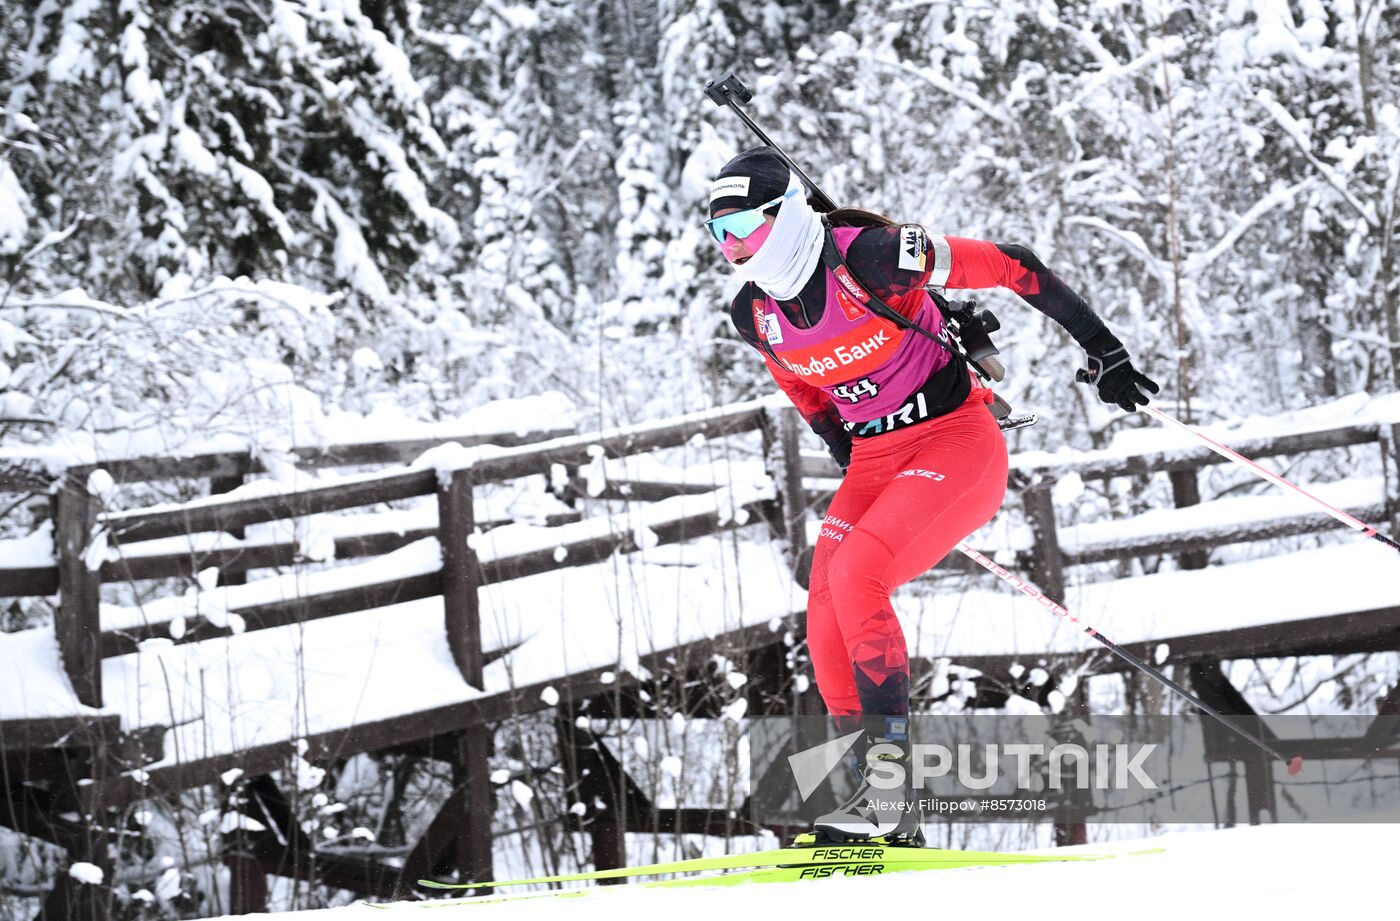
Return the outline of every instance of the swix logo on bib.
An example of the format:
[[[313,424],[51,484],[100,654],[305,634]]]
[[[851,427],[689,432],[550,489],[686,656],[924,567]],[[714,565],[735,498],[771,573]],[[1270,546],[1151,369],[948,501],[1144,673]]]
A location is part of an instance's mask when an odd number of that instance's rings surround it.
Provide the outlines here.
[[[761,341],[769,342],[768,318],[771,314],[765,314],[766,298],[754,298],[751,304],[751,309],[756,332]]]
[[[838,302],[845,316],[851,320],[859,320],[865,313],[863,306],[869,299],[870,295],[854,280],[846,266],[840,265],[833,270],[838,284],[836,293]]]
[[[840,265],[833,270],[836,278],[844,291],[861,303],[866,303],[870,296],[853,278],[846,266]]]

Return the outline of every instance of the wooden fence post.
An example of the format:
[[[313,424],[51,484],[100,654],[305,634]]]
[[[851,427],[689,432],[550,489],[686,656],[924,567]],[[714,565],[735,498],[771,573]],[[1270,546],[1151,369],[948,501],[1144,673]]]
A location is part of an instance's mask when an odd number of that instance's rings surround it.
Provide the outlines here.
[[[1023,505],[1032,533],[1034,544],[1031,566],[1033,579],[1037,586],[1049,597],[1063,604],[1066,590],[1063,553],[1059,543],[1052,492],[1054,481],[1037,478],[1022,494]]]
[[[474,529],[471,470],[454,470],[445,488],[438,488],[439,538],[442,560],[442,588],[447,639],[452,656],[464,679],[476,689],[483,690],[483,653],[479,618],[478,595],[480,572],[476,554],[468,543]]]
[[[1269,822],[1276,822],[1278,817],[1272,758],[1258,749],[1244,743],[1213,720],[1203,718],[1201,722],[1207,762],[1213,759],[1229,762],[1242,761],[1244,765],[1247,804],[1251,825],[1260,825],[1266,816]],[[1219,660],[1193,662],[1189,669],[1191,686],[1202,700],[1227,716],[1238,716],[1242,718],[1239,722],[1266,739],[1271,738],[1267,728],[1259,721],[1257,713],[1241,693],[1228,679]]]
[[[477,690],[484,690],[483,646],[480,628],[478,591],[480,576],[478,558],[468,542],[474,530],[474,519],[471,469],[453,470],[447,483],[439,488],[439,538],[442,560],[442,589],[447,640],[452,657],[465,681]],[[492,745],[491,729],[484,724],[467,727],[459,737],[454,765],[454,796],[460,796],[461,830],[457,838],[457,869],[470,881],[485,881],[493,878],[492,847],[493,792],[489,781],[489,761]]]
[[[244,485],[245,479],[241,472],[226,476],[214,476],[210,478],[210,495],[218,495],[228,493]],[[234,573],[227,573],[221,569],[218,576],[218,585],[226,586],[247,584],[247,570]],[[228,529],[229,536],[241,540],[246,537],[246,527],[237,527]]]
[[[571,806],[583,804],[582,815],[571,810],[567,820],[568,826],[589,833],[594,868],[600,870],[622,867],[625,860],[625,837],[622,823],[623,797],[620,793],[623,778],[612,776],[603,758],[599,757],[597,747],[603,743],[577,724],[582,710],[575,702],[559,706],[556,716],[556,729],[567,792],[567,799]],[[619,879],[605,883],[620,883],[625,881]]]
[[[1052,834],[1055,847],[1088,844],[1087,827],[1094,806],[1091,792],[1077,787],[1068,790],[1064,807],[1056,813]],[[1052,718],[1056,734],[1063,733],[1065,738],[1084,745],[1088,750],[1089,744],[1078,728],[1078,721],[1083,720],[1087,721],[1090,715],[1088,688],[1089,680],[1087,676],[1082,678],[1060,712]]]
[[[265,871],[252,846],[246,840],[247,836],[240,832],[225,837],[222,853],[223,863],[229,874],[227,910],[231,913],[240,915],[267,912],[269,893]]]
[[[1382,455],[1384,476],[1383,483],[1386,511],[1392,534],[1400,533],[1400,423],[1387,425],[1381,424],[1378,432]]]
[[[1171,470],[1168,475],[1171,483],[1175,507],[1182,508],[1200,504],[1200,495],[1197,469]],[[1209,559],[1209,551],[1197,549],[1178,553],[1178,563],[1183,570],[1197,570],[1207,568]]]
[[[795,409],[782,411],[780,435],[782,462],[782,488],[784,521],[791,565],[795,573],[801,568],[808,548],[806,534],[806,497],[802,483],[802,469],[800,428],[799,415]],[[806,584],[805,576],[798,581]]]
[[[74,468],[66,474],[57,499],[56,537],[58,556],[60,602],[55,618],[55,628],[63,665],[79,701],[90,707],[102,707],[99,599],[99,574],[89,569],[86,558],[96,522],[97,506],[87,487],[87,468]]]
[[[468,727],[460,734],[454,765],[454,795],[460,797],[460,831],[456,839],[456,865],[463,879],[473,881],[488,881],[494,879],[492,822],[495,804],[494,794],[490,781],[489,759],[493,748],[491,728],[483,724]]]

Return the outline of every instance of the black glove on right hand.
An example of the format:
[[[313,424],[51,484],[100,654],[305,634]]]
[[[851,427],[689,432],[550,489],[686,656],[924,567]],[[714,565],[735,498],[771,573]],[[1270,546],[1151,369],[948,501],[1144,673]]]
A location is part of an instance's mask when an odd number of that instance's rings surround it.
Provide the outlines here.
[[[1139,406],[1148,404],[1149,398],[1142,390],[1155,394],[1159,393],[1160,387],[1151,379],[1134,367],[1126,349],[1117,338],[1106,330],[1084,344],[1088,359],[1088,379],[1098,387],[1100,398],[1105,402],[1116,405],[1128,412],[1135,412]]]

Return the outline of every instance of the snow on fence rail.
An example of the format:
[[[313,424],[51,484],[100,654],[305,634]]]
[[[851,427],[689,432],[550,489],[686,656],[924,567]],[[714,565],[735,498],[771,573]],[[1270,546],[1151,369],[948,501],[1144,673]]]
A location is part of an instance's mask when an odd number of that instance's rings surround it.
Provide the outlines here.
[[[552,428],[530,432],[469,433],[460,435],[391,440],[374,443],[353,443],[291,448],[286,453],[288,460],[305,469],[322,469],[407,463],[431,448],[450,442],[470,446],[489,444],[504,446],[524,445],[575,434],[573,429]],[[268,472],[265,461],[251,450],[194,454],[186,456],[150,456],[114,459],[66,467],[65,474],[85,476],[95,469],[104,469],[116,483],[149,482],[179,479],[209,479],[224,482],[239,482],[248,475]],[[0,492],[47,491],[55,477],[46,464],[38,460],[0,456]]]
[[[557,465],[575,467],[762,428],[774,400],[768,398],[659,421],[517,445],[447,445],[415,441],[414,448],[436,447],[435,464],[347,477],[332,484],[244,498],[215,496],[168,508],[102,514],[89,485],[97,465],[69,468],[56,495],[56,566],[0,571],[0,597],[57,589],[61,599],[54,621],[64,667],[81,703],[101,707],[101,658],[125,652],[169,623],[124,624],[103,632],[98,594],[101,583],[170,573],[177,562],[174,554],[103,564],[110,546],[206,532],[237,532],[252,525],[437,494],[439,558],[388,579],[381,575],[358,580],[337,570],[327,575],[327,589],[319,595],[263,600],[237,612],[244,628],[269,627],[440,594],[445,602],[448,646],[465,679],[479,688],[483,654],[475,609],[475,593],[480,584],[595,561],[636,544],[637,535],[609,528],[543,549],[527,548],[483,563],[468,541],[475,527],[473,486],[550,472]],[[661,510],[644,522],[651,542],[682,541],[721,529],[751,513],[767,511],[771,495],[717,496],[708,509]],[[230,455],[151,460],[155,478],[227,473]],[[638,496],[711,492],[714,486],[642,481]],[[354,445],[334,455],[358,464],[376,456],[398,456],[402,446]],[[222,624],[195,623],[191,640],[230,630],[228,618]],[[115,464],[123,482],[141,480],[139,461]],[[271,545],[264,558],[279,559],[287,554],[286,545]],[[563,561],[555,558],[556,545],[568,551]]]
[[[431,597],[441,593],[442,559],[437,527],[428,536],[364,563],[304,575],[296,573],[251,583],[195,593],[195,597],[170,597],[129,611],[140,618],[116,623],[107,611],[102,617],[101,656],[106,658],[134,652],[143,640],[170,636],[172,621],[182,620],[177,643],[193,642],[221,635],[270,628]],[[541,533],[544,546],[530,546],[530,532],[511,540],[473,541],[480,587],[559,569],[599,562],[618,552],[681,542],[770,513],[771,491],[751,490],[746,493],[717,489],[678,498],[685,501],[663,500],[639,512],[586,519],[557,527],[530,529]]]

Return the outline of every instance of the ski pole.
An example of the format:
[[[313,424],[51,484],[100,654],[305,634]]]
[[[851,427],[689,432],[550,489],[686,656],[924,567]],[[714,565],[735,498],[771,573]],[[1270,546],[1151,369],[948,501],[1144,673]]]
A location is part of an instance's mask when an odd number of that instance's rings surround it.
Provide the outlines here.
[[[1233,723],[1225,716],[1159,670],[1120,646],[1072,614],[1063,606],[1047,596],[1038,588],[996,563],[964,541],[958,544],[957,549],[965,555],[1045,608],[1051,613],[1076,626],[1136,670],[1153,678],[1234,733],[1285,765],[1291,777],[1302,771],[1302,756],[1288,757],[1268,742],[1248,730]]]
[[[837,206],[785,152],[767,136],[739,105],[751,101],[753,95],[734,73],[728,72],[724,77],[708,81],[704,89],[705,95],[720,107],[729,107],[764,144],[773,149],[792,171],[796,173],[811,192],[811,196],[823,210],[828,212],[836,210]]]
[[[1348,513],[1331,505],[1297,485],[1213,439],[1189,425],[1154,407],[1143,405],[1137,410],[1165,424],[1179,428],[1204,442],[1213,452],[1246,469],[1268,482],[1308,499],[1331,517],[1350,528],[1400,552],[1400,542]],[[1095,379],[1094,371],[1079,368],[1074,379],[1080,383],[1094,384]]]
[[[1348,513],[1333,506],[1254,461],[1217,442],[1191,426],[1154,407],[1142,405],[1138,411],[1148,415],[1163,423],[1176,427],[1193,435],[1205,443],[1212,451],[1273,484],[1310,500],[1332,518],[1369,538],[1375,539],[1400,552],[1400,543],[1366,523]]]

